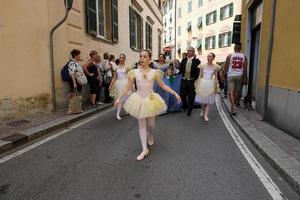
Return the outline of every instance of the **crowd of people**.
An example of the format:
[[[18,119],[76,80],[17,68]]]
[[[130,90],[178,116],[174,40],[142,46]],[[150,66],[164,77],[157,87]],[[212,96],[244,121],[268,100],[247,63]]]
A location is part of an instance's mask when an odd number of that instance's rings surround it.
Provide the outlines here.
[[[241,44],[235,44],[234,53],[228,55],[223,67],[214,63],[216,55],[212,52],[208,54],[206,61],[201,63],[195,54],[195,50],[192,46],[182,56],[182,60],[173,60],[167,64],[165,54],[160,54],[157,60],[153,60],[151,52],[147,50],[141,50],[139,61],[132,66],[127,64],[125,54],[120,54],[117,60],[114,56],[104,52],[103,61],[96,51],[91,51],[89,60],[81,67],[78,62],[81,61],[80,51],[74,49],[71,53],[72,58],[68,65],[70,78],[68,80],[72,94],[82,91],[82,77],[86,75],[90,90],[90,103],[92,107],[96,107],[101,104],[103,104],[100,100],[101,92],[104,92],[104,103],[110,103],[114,101],[117,108],[116,115],[117,120],[121,120],[121,114],[122,108],[129,114],[138,119],[139,130],[143,151],[138,155],[137,160],[143,160],[149,153],[148,145],[152,146],[154,143],[154,135],[155,117],[163,113],[180,111],[184,112],[187,116],[191,116],[195,102],[201,105],[200,117],[207,122],[209,121],[209,112],[211,105],[215,103],[215,96],[220,86],[223,91],[228,87],[231,106],[231,114],[236,114],[237,110],[238,98],[242,84],[246,84],[247,80],[247,58],[241,52]],[[224,96],[227,97],[227,90]]]

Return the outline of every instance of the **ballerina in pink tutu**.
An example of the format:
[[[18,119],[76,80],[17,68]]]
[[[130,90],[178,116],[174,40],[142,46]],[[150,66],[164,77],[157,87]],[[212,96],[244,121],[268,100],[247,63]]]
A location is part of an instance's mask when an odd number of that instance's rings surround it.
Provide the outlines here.
[[[126,87],[115,102],[116,107],[120,104],[121,100],[131,89],[133,87],[134,81],[136,81],[137,91],[131,94],[124,105],[124,108],[129,114],[138,119],[140,137],[143,149],[136,159],[139,160],[143,160],[149,153],[147,146],[147,141],[150,146],[154,144],[154,137],[155,117],[160,114],[166,111],[167,107],[164,101],[158,94],[153,92],[154,81],[156,81],[161,88],[175,96],[178,102],[182,101],[177,93],[167,86],[166,86],[162,80],[162,72],[159,70],[150,69],[149,64],[151,60],[151,52],[146,50],[142,50],[140,54],[140,60],[141,68],[132,70],[128,74],[128,83]]]

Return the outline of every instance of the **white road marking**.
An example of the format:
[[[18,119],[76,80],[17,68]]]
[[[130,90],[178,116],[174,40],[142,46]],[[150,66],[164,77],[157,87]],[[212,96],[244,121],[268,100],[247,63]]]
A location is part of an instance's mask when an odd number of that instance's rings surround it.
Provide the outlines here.
[[[242,153],[262,183],[274,200],[283,200],[285,199],[283,194],[278,187],[260,164],[253,155],[235,129],[226,115],[220,103],[220,97],[216,95],[216,105],[220,115],[225,125],[231,136]]]
[[[8,155],[0,159],[0,164],[1,164],[11,159],[23,154],[24,153],[33,149],[56,138],[82,125],[98,118],[105,115],[115,109],[116,108],[111,108],[109,109],[104,111],[90,117],[83,121],[61,131],[57,133],[39,141],[31,145],[27,146],[22,149],[18,151]]]

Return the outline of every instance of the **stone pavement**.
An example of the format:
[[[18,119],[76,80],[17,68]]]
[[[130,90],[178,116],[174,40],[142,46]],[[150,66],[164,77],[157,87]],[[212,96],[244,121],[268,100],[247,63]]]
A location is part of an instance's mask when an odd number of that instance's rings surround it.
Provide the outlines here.
[[[261,120],[261,116],[254,110],[245,110],[241,102],[241,107],[239,107],[237,115],[233,116],[232,118],[243,131],[245,134],[254,145],[271,164],[276,170],[280,172],[293,188],[296,192],[300,194],[300,140],[291,136],[287,133],[273,126],[267,122]],[[230,104],[229,99],[223,99],[223,100],[228,111],[230,110]]]
[[[84,112],[80,114],[74,115],[67,115],[67,110],[60,110],[54,113],[45,112],[41,112],[33,114],[28,115],[24,117],[18,119],[8,120],[4,120],[0,121],[0,153],[10,150],[22,144],[30,141],[39,137],[41,137],[50,133],[68,126],[73,123],[82,119],[90,116],[104,109],[112,106],[112,104],[105,104],[96,108],[91,108],[89,107],[83,108]]]

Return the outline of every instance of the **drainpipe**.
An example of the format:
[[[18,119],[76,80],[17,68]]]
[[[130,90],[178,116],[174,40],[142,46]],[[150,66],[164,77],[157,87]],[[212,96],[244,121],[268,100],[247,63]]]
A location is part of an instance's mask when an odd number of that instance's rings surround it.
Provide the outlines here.
[[[271,24],[269,34],[269,38],[268,57],[266,74],[265,91],[263,99],[262,116],[262,120],[265,120],[266,116],[266,112],[267,108],[269,91],[270,81],[270,75],[272,60],[273,47],[274,35],[275,24],[276,8],[276,0],[272,0],[271,15]]]
[[[68,12],[71,10],[72,6],[73,0],[64,0],[65,8],[65,14],[64,18],[53,27],[50,32],[50,53],[50,61],[51,79],[51,87],[52,105],[52,112],[56,112],[56,98],[55,81],[54,62],[54,58],[53,41],[53,35],[55,30],[65,22],[68,16]]]

